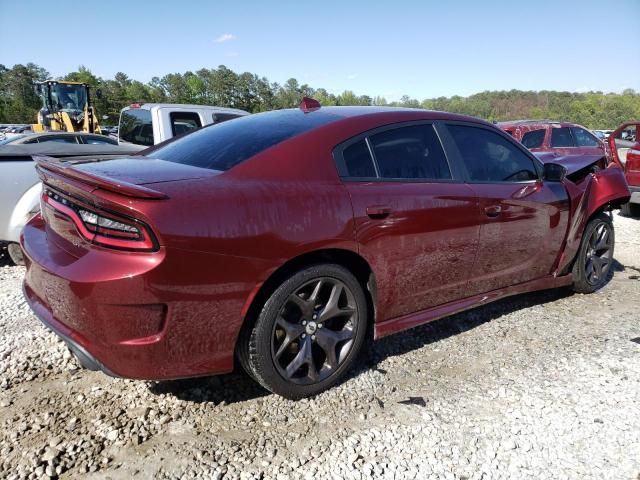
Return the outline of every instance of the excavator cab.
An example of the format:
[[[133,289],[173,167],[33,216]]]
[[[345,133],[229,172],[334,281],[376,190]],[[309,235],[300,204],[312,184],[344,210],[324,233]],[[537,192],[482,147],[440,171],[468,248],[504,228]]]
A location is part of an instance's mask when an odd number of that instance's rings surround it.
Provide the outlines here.
[[[54,130],[76,132],[101,133],[96,114],[90,100],[90,87],[84,83],[50,80],[35,84],[35,90],[42,102],[42,107],[38,113],[38,123],[33,126],[33,131],[40,132]],[[100,91],[96,90],[96,95],[100,98]]]

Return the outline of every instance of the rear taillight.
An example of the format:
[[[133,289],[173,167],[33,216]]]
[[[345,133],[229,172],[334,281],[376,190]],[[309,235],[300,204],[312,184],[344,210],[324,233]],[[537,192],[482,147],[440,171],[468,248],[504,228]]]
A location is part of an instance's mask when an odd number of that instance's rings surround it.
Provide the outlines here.
[[[152,250],[156,248],[153,236],[148,228],[141,222],[131,219],[121,218],[110,213],[97,212],[68,198],[50,189],[44,188],[42,196],[42,202],[71,219],[82,237],[93,243],[109,247],[130,250]]]

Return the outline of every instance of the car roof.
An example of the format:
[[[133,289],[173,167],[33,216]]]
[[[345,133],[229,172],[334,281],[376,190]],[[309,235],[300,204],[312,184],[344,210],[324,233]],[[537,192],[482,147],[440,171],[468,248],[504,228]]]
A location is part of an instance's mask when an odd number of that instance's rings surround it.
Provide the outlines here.
[[[306,114],[312,114],[316,111],[345,118],[352,118],[373,116],[380,115],[388,115],[397,116],[400,122],[404,116],[411,117],[419,116],[422,119],[431,120],[471,121],[477,123],[481,123],[494,126],[485,120],[479,118],[461,114],[433,110],[399,107],[375,106],[327,106],[311,111]],[[285,109],[291,111],[301,111],[297,108],[295,109]]]
[[[47,132],[42,132],[26,134],[23,138],[34,138],[46,136],[95,136],[99,137],[103,135],[100,134],[83,132],[75,132],[53,131],[49,131]]]
[[[123,108],[121,111],[133,109],[133,110],[137,109],[150,110],[155,107],[170,108],[201,109],[205,109],[223,113],[233,113],[245,115],[250,113],[240,109],[207,105],[185,104],[159,103],[139,103],[134,109],[130,105]]]
[[[542,119],[540,120],[518,120],[498,122],[497,126],[503,129],[513,127],[523,126],[532,127],[544,127],[548,126],[567,127],[577,126],[578,127],[584,128],[577,124],[569,122],[563,121],[558,121]]]

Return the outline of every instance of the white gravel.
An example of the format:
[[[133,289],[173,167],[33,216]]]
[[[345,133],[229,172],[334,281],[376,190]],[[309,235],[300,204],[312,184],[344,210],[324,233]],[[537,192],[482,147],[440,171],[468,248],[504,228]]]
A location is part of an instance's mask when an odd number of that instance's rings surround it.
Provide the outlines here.
[[[116,380],[99,373],[79,370],[63,344],[43,328],[24,302],[20,287],[23,268],[0,266],[0,478],[84,478],[87,472],[98,478],[320,478],[431,478],[640,479],[640,342],[640,301],[640,221],[615,215],[616,255],[619,265],[611,283],[595,295],[575,295],[565,290],[536,293],[512,298],[376,342],[362,358],[359,368],[341,385],[313,399],[293,402],[266,393],[241,374],[179,382],[154,383]]]

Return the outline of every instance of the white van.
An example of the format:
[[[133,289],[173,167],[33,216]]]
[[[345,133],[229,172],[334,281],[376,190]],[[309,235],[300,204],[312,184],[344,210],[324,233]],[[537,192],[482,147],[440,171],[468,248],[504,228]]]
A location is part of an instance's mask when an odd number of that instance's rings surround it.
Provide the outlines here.
[[[145,103],[135,103],[121,110],[118,133],[118,143],[123,144],[134,144],[146,146],[151,146],[162,142],[173,137],[197,128],[214,123],[220,123],[250,113],[237,109],[200,105]]]

